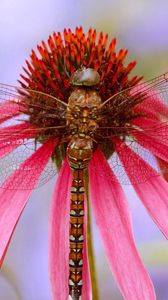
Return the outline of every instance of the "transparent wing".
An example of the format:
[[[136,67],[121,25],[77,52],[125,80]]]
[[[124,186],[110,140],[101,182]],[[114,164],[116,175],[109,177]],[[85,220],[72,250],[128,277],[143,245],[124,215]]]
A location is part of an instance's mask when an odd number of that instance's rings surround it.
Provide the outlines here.
[[[38,188],[47,182],[53,177],[57,174],[57,168],[54,162],[50,158],[42,173],[38,180],[36,184],[36,174],[37,170],[32,163],[27,166],[26,167],[24,163],[41,147],[41,143],[36,143],[36,146],[33,141],[23,141],[20,146],[16,148],[12,151],[7,153],[4,157],[0,159],[0,180],[1,188],[8,189],[33,189],[34,187]],[[10,181],[10,185],[8,184],[8,180],[16,171],[17,173],[18,181],[17,179]],[[24,178],[29,177],[29,182]],[[41,161],[39,156],[39,165]]]
[[[117,151],[111,150],[111,154],[108,160],[110,166],[114,172],[114,180],[118,180],[123,184],[131,183],[124,163],[126,160],[127,169],[131,170],[131,182],[138,183],[143,182],[153,176],[167,173],[168,139],[167,121],[168,111],[168,76],[165,74],[147,82],[125,90],[114,95],[102,104],[101,115],[97,116],[102,120],[101,125],[96,134],[97,142],[101,141],[106,146],[106,141],[112,141],[113,145],[116,136],[132,151],[127,156],[127,152],[123,153],[123,147],[118,147]],[[47,131],[48,137],[58,138],[68,134],[64,118],[67,104],[52,96],[39,92],[0,84],[0,185],[4,187],[7,179],[11,174],[21,166],[23,162],[34,153],[40,146],[43,141],[38,140],[38,136],[45,136]],[[50,160],[38,182],[37,186],[42,185],[58,172],[54,162]],[[33,187],[33,175],[36,171],[32,166],[26,170],[24,174],[31,174]],[[23,185],[15,183],[11,188],[28,188]],[[144,167],[142,160],[146,162],[151,168]],[[101,176],[106,177],[109,175],[102,170]],[[138,166],[138,173],[135,166]],[[30,182],[29,188],[32,187]],[[31,118],[31,126],[29,123]],[[96,173],[96,165],[94,169]]]
[[[48,138],[57,138],[63,133],[65,120],[63,118],[65,111],[66,105],[58,99],[43,93],[11,86],[0,84],[0,187],[14,189],[29,189],[34,188],[36,170],[31,163],[28,168],[24,168],[23,174],[25,176],[31,173],[31,179],[29,182],[29,186],[25,185],[25,181],[23,180],[18,181],[16,180],[7,187],[7,179],[18,170],[23,170],[23,165],[25,161],[35,153]],[[57,168],[55,163],[50,159],[38,181],[36,187],[43,185],[45,183],[57,173]],[[44,139],[40,140],[41,135]]]
[[[110,140],[114,146],[116,137],[122,141],[121,145],[113,152],[108,160],[110,166],[114,173],[113,180],[118,180],[123,184],[129,184],[131,176],[131,183],[140,183],[146,181],[152,176],[162,175],[168,178],[168,72],[158,77],[147,82],[138,84],[115,95],[105,101],[102,105],[102,124],[97,132],[97,139],[103,141],[105,150]],[[123,145],[127,145],[129,151],[123,151]],[[108,176],[102,171],[102,176]],[[108,178],[112,178],[110,174]]]

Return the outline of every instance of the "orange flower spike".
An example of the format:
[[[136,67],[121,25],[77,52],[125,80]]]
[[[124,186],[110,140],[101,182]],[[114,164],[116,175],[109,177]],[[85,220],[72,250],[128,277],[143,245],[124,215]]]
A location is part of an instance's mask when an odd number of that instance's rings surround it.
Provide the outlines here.
[[[120,49],[118,55],[117,59],[121,61],[122,61],[126,58],[128,51],[129,50]]]
[[[101,81],[103,81],[104,77],[106,72],[103,70],[101,76]]]
[[[75,71],[75,67],[71,66],[70,67],[70,74],[73,74]]]
[[[68,58],[67,57],[65,62],[66,66],[66,68],[69,72],[70,70],[70,62]]]
[[[50,36],[48,40],[48,44],[54,59],[56,64],[58,64],[58,58],[55,45],[53,40],[51,36]]]
[[[58,46],[59,46],[62,50],[64,46],[63,45],[61,33],[59,32],[56,34],[54,31],[53,36],[56,50]]]
[[[118,75],[120,74],[116,73],[115,73],[112,79],[112,84],[115,84],[118,78]]]
[[[58,40],[57,36],[55,32],[53,32],[53,36],[54,42],[55,46],[54,44],[55,48],[57,48],[57,44]]]
[[[90,28],[88,31],[88,38],[91,42],[92,36],[92,32],[94,31]]]
[[[91,39],[93,45],[94,44],[95,44],[97,33],[95,29],[92,34],[92,41]]]
[[[63,52],[60,45],[59,45],[57,49],[58,51],[59,59],[62,60],[63,58]]]
[[[18,82],[21,86],[21,87],[26,89],[27,87],[28,86],[21,81],[22,80],[17,80]]]
[[[106,59],[109,59],[111,54],[115,51],[116,43],[116,38],[112,39],[112,40],[107,51],[106,57],[108,58]]]
[[[81,45],[80,41],[77,39],[76,40],[76,44],[78,51],[80,51]]]
[[[131,73],[129,72],[135,67],[136,63],[136,61],[133,61],[132,63],[131,61],[125,69],[125,74]]]
[[[43,40],[42,43],[42,45],[45,51],[48,53],[48,49],[46,44]]]
[[[103,53],[105,53],[101,50],[98,55],[99,64],[101,64],[102,63]]]
[[[70,28],[68,28],[69,41],[70,39],[71,41],[72,33],[72,32]]]
[[[71,57],[70,56],[70,52],[69,45],[65,47],[65,53],[67,58]]]
[[[45,89],[43,85],[38,81],[37,83],[36,83],[38,88],[40,91],[45,92]]]
[[[97,70],[98,70],[100,65],[98,61],[95,61],[94,64],[94,69]]]
[[[31,75],[31,73],[24,67],[22,67],[22,68],[26,74],[30,77]]]
[[[108,35],[107,33],[104,37],[103,46],[104,50],[105,49],[108,41]]]
[[[25,76],[21,74],[20,73],[21,78],[27,83],[28,83],[29,86],[31,83],[30,79]]]
[[[75,45],[70,45],[71,49],[70,47],[70,58],[73,63],[75,61],[76,53],[75,55],[76,49],[74,46]]]
[[[32,65],[36,68],[39,64],[39,60],[37,56],[36,55],[35,51],[33,49],[32,52],[30,56],[32,61]]]
[[[72,33],[71,38],[71,45],[73,45],[74,47],[75,41],[75,37],[74,33]]]
[[[80,40],[83,34],[83,31],[82,27],[77,27],[75,31],[76,33],[77,38]]]
[[[70,32],[68,32],[65,28],[64,30],[64,38],[65,44],[66,46],[70,44],[71,40],[71,36]]]
[[[110,61],[109,62],[107,68],[106,73],[109,73],[112,68],[112,67],[114,63],[114,61],[112,60]]]
[[[42,83],[43,81],[41,74],[38,70],[35,70],[33,74],[35,78],[37,78],[36,82],[39,82],[39,79]]]
[[[90,52],[91,47],[89,38],[87,38],[86,45],[87,52]]]
[[[55,48],[54,42],[52,36],[49,36],[48,40],[48,44],[50,49],[52,53],[54,52]]]
[[[63,44],[63,40],[62,36],[60,32],[58,32],[57,37],[57,42],[59,46],[60,44],[60,46],[63,50],[64,45]]]
[[[43,40],[42,43],[43,51],[44,55],[44,59],[49,61],[50,59],[49,55],[49,51],[48,50],[45,42]]]
[[[102,50],[102,41],[99,41],[97,48],[98,52],[98,56],[99,54]]]
[[[81,61],[81,57],[79,52],[78,52],[76,57],[77,65],[79,66]]]
[[[129,84],[131,86],[133,86],[139,82],[143,79],[143,76],[139,77],[138,76],[134,76],[130,81]]]
[[[31,65],[28,61],[27,59],[26,61],[25,61],[28,68],[31,73],[34,71],[33,67]]]
[[[90,54],[90,58],[88,64],[88,66],[90,66],[95,57],[96,51],[95,46],[93,46]]]
[[[51,60],[51,64],[54,71],[55,76],[57,80],[61,80],[61,77],[59,72],[54,62],[52,61]]]
[[[110,60],[108,64],[106,72],[109,73],[112,68],[113,65],[116,58],[116,54],[114,52],[111,56]]]
[[[37,48],[39,52],[43,59],[45,59],[44,49],[39,45],[37,45]]]
[[[50,73],[47,69],[45,72],[45,74],[49,80],[50,85],[58,94],[61,99],[63,99],[63,94],[62,94],[60,89],[58,87],[54,82]]]
[[[100,32],[98,40],[98,54],[100,52],[103,46],[103,34],[104,33]]]
[[[85,51],[84,45],[82,44],[81,43],[81,48],[80,52],[81,56],[81,59],[83,59]]]
[[[80,39],[82,44],[85,45],[86,43],[86,37],[84,33],[83,32],[81,39]]]
[[[116,72],[117,76],[121,75],[123,67],[123,64],[120,62],[117,67],[116,70]]]

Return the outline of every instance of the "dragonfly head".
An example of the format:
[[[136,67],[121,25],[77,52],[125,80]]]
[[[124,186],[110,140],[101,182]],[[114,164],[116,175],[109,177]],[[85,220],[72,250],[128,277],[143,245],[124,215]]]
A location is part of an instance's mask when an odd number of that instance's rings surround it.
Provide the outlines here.
[[[98,72],[94,69],[90,68],[87,68],[83,67],[83,68],[76,71],[72,76],[70,81],[72,85],[77,86],[93,86],[99,84],[100,80],[100,76]]]

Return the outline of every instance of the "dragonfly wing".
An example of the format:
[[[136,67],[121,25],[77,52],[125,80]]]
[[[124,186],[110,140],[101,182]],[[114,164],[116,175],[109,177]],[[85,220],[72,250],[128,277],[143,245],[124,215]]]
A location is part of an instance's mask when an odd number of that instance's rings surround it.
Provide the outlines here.
[[[166,175],[168,172],[167,168],[168,156],[168,75],[167,73],[145,83],[141,83],[131,88],[125,90],[103,103],[105,115],[102,117],[106,118],[106,127],[100,127],[98,131],[98,136],[105,145],[110,142],[112,144],[113,152],[108,161],[115,175],[114,180],[119,180],[122,184],[126,184],[130,183],[130,179],[128,176],[128,169],[131,173],[131,182],[138,183],[148,180],[151,176]],[[120,139],[120,146],[116,143],[116,139]],[[102,170],[101,176],[108,176]],[[139,166],[139,172],[137,172],[135,166]]]
[[[36,110],[40,111],[42,119],[43,118],[42,114],[45,114],[46,118],[62,120],[65,110],[64,104],[58,99],[43,93],[11,86],[0,84],[0,187],[12,189],[30,189],[34,188],[34,181],[36,177],[36,170],[31,163],[27,167],[25,162],[30,160],[28,159],[33,156],[48,139],[52,138],[56,140],[55,132],[52,128],[56,129],[54,125],[46,127],[42,126],[39,127],[35,119],[33,125],[30,121],[30,115]],[[36,186],[37,188],[45,183],[57,173],[57,169],[56,165],[51,158],[50,158],[41,175]],[[39,138],[44,131],[49,128],[54,133],[42,140]],[[18,172],[20,180],[15,180],[8,185],[7,184],[8,178]],[[21,181],[21,171],[25,177],[26,176],[31,173],[31,179],[28,187],[23,178]]]

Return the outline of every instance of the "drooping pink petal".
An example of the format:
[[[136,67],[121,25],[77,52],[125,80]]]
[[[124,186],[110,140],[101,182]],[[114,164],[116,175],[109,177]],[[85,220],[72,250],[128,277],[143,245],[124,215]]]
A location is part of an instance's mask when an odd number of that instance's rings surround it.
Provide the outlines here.
[[[71,172],[67,161],[66,160],[60,171],[57,181],[54,193],[50,216],[49,246],[49,264],[50,274],[53,296],[55,300],[68,300],[69,270],[69,230],[70,196],[70,190],[72,179]],[[82,300],[90,300],[91,295],[90,280],[88,266],[88,262],[86,246],[86,237],[85,240],[84,246],[83,269],[83,279]],[[85,223],[85,235],[86,233],[86,222]],[[85,207],[85,213],[86,211],[86,205]],[[86,220],[86,214],[84,219]]]
[[[68,290],[69,262],[69,219],[70,203],[70,199],[71,175],[70,169],[67,161],[66,160],[59,173],[53,197],[50,216],[49,243],[49,266],[51,283],[52,287],[53,297],[56,300],[68,300]]]
[[[168,140],[163,137],[159,136],[159,132],[158,135],[154,136],[144,133],[139,132],[135,132],[134,135],[134,137],[136,137],[137,142],[143,147],[147,149],[154,155],[166,161],[168,161]]]
[[[10,119],[20,114],[20,106],[19,104],[12,101],[5,101],[5,103],[1,103],[0,106],[0,123],[1,123]]]
[[[144,117],[140,117],[135,119],[131,121],[131,123],[137,126],[141,129],[143,129],[144,132],[149,135],[155,136],[162,139],[163,138],[167,138],[168,136],[168,132],[167,134],[168,128],[168,123],[160,120],[155,120],[148,118]]]
[[[135,111],[145,113],[147,114],[147,116],[153,119],[160,119],[160,115],[165,116],[167,117],[168,113],[168,106],[161,98],[158,91],[157,90],[157,85],[155,91],[155,87],[151,89],[149,88],[151,87],[144,83],[143,87],[141,84],[141,92],[146,94],[142,103],[138,104],[136,108],[135,107]],[[134,86],[136,87],[132,89],[131,94],[135,95],[138,91],[138,87]]]
[[[0,189],[0,265],[2,264],[4,256],[6,252],[12,235],[14,231],[16,225],[28,200],[29,196],[30,196],[31,190],[10,190],[11,185],[14,186],[16,181],[17,186],[20,181],[24,182],[25,187],[29,188],[31,182],[31,188],[33,188],[38,180],[38,179],[46,165],[56,145],[57,141],[49,140],[44,144],[30,157],[26,161],[21,164],[20,168],[13,173],[7,180],[5,185],[7,189]],[[27,173],[27,169],[31,170]],[[33,174],[31,171],[32,168]]]
[[[135,137],[138,144],[147,149],[155,156],[163,160],[168,161],[168,155],[167,157],[168,149],[168,126],[167,122],[155,121],[141,117],[133,121],[134,125],[139,126],[139,131],[138,129],[133,131],[132,134]]]
[[[157,160],[161,170],[161,173],[165,180],[168,182],[168,162],[165,162],[163,159],[157,158]]]
[[[4,157],[7,154],[12,151],[25,142],[25,139],[29,139],[35,136],[37,132],[35,126],[34,128],[31,124],[25,123],[21,124],[20,124],[7,127],[3,128],[0,129],[0,158]]]
[[[122,161],[123,165],[130,180],[133,184],[135,190],[140,199],[155,222],[163,233],[168,239],[168,184],[163,178],[158,175],[156,171],[152,168],[126,145],[120,141],[118,140],[115,146],[121,161]],[[135,178],[142,178],[146,176],[146,181],[141,183],[134,183],[136,182]],[[133,164],[130,163],[130,160],[132,160]],[[121,148],[121,143],[123,144]]]
[[[129,209],[123,192],[117,180],[114,180],[115,176],[112,172],[108,164],[101,151],[98,149],[93,156],[90,165],[90,183],[91,197],[97,225],[98,225],[105,248],[106,253],[114,276],[125,300],[152,300],[156,299],[155,294],[151,280],[143,265],[136,249],[132,230]],[[108,175],[107,178],[101,177],[102,167]]]
[[[89,264],[87,248],[87,200],[85,197],[84,217],[84,241],[83,258],[83,269],[82,280],[83,284],[82,291],[82,299],[85,300],[91,300],[92,298],[91,278],[90,275]]]

